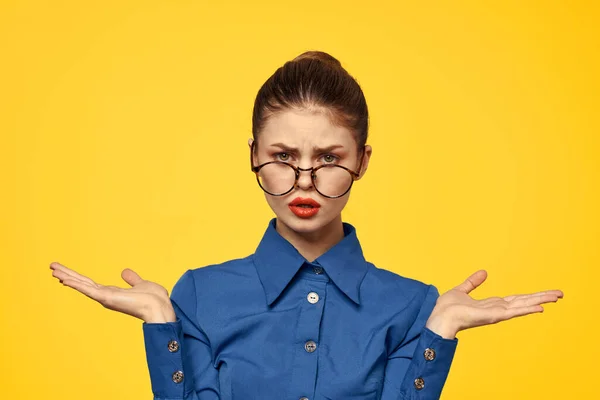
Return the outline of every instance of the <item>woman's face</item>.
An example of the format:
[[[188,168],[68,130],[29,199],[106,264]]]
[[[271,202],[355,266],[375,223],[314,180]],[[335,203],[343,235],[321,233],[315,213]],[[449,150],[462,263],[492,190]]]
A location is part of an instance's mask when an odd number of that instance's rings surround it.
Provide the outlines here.
[[[289,109],[270,116],[256,141],[253,165],[257,166],[270,161],[283,161],[304,169],[324,164],[335,164],[344,166],[363,175],[367,168],[371,152],[370,146],[366,146],[361,168],[359,168],[362,154],[357,148],[357,144],[354,134],[346,128],[332,125],[327,115],[313,111]],[[348,200],[350,192],[339,198],[329,198],[320,194],[313,185],[310,171],[302,171],[296,187],[285,195],[277,196],[265,193],[268,204],[276,215],[278,222],[299,233],[307,233],[316,232],[328,226],[337,219],[341,220],[341,212]],[[349,174],[339,169],[325,168],[317,174],[318,190],[337,190],[351,181]],[[271,175],[262,183],[277,185],[281,187],[286,185],[291,175],[289,171],[272,169]],[[248,143],[252,146],[252,138]]]

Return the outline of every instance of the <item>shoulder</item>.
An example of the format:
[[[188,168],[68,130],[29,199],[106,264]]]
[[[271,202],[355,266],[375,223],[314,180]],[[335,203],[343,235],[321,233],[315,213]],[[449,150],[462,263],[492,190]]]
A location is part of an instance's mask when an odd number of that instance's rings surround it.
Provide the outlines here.
[[[399,274],[389,270],[377,267],[373,263],[369,263],[369,268],[368,273],[365,278],[370,280],[373,283],[377,284],[383,288],[400,289],[405,293],[414,294],[422,293],[427,291],[431,285],[427,283]]]
[[[427,302],[435,301],[439,295],[437,289],[434,285],[405,276],[386,269],[376,267],[373,263],[369,263],[369,269],[361,287],[361,294],[364,298],[373,300],[381,303],[394,302],[418,308]]]
[[[424,326],[436,303],[439,293],[434,285],[384,269],[372,265],[361,287],[361,297],[369,313],[379,315],[386,320],[389,325],[389,333],[393,338],[389,352],[399,344],[396,340],[404,337],[412,326],[416,333]]]
[[[229,285],[237,280],[252,279],[256,274],[251,255],[243,258],[228,260],[221,263],[208,265],[189,269],[184,273],[176,284],[184,283],[188,285],[192,284],[198,288],[206,288],[218,286],[226,281]]]
[[[197,303],[214,304],[228,304],[235,299],[253,297],[261,287],[253,260],[252,255],[242,258],[234,259],[219,263],[188,269],[178,280],[173,287],[171,298],[177,302],[188,301],[195,299]]]
[[[242,274],[250,267],[254,268],[253,265],[252,254],[246,257],[229,260],[215,264],[210,264],[205,266],[193,268],[186,272],[193,276],[196,279],[220,279],[228,277],[232,275],[235,276]]]
[[[207,329],[226,326],[240,314],[246,314],[262,310],[265,306],[265,297],[251,255],[243,258],[230,260],[220,263],[189,269],[181,276],[174,286],[171,295],[171,300],[185,313],[193,317],[196,322]]]

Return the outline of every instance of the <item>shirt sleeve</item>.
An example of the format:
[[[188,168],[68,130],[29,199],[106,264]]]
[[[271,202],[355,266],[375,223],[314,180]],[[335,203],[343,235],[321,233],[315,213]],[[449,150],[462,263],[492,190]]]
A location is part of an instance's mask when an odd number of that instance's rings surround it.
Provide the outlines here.
[[[450,369],[451,364],[458,344],[458,338],[447,339],[424,327],[436,303],[439,293],[435,286],[429,285],[425,298],[415,321],[402,342],[388,357],[381,400],[439,400]]]
[[[220,400],[218,371],[213,365],[210,343],[206,334],[199,324],[197,318],[197,300],[195,283],[192,271],[188,270],[176,283],[171,294],[171,300],[177,318],[175,322],[159,323],[143,323],[143,331],[146,355],[154,400]]]

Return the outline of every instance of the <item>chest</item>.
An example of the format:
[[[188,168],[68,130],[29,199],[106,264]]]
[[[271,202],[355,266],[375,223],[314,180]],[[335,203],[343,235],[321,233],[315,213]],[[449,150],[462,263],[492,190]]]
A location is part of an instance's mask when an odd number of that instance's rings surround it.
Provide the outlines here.
[[[294,280],[271,307],[259,307],[260,302],[237,303],[236,310],[228,310],[227,317],[209,335],[214,353],[214,365],[219,371],[220,388],[223,398],[272,398],[273,393],[280,393],[280,399],[300,399],[304,397],[312,400],[341,399],[376,399],[382,385],[389,346],[388,336],[390,319],[383,312],[366,304],[357,305],[349,299],[330,281],[325,278],[317,277]],[[250,296],[264,296],[258,291]]]

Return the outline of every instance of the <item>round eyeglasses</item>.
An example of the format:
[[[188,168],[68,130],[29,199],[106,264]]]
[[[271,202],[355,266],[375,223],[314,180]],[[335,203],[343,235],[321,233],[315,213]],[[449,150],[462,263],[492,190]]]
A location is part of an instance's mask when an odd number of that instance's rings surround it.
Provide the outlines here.
[[[360,174],[344,166],[333,164],[325,164],[310,168],[301,168],[282,161],[270,161],[257,166],[253,166],[252,157],[254,146],[253,142],[251,150],[251,169],[256,175],[257,181],[260,187],[267,193],[274,196],[281,196],[291,192],[296,186],[301,172],[306,171],[310,171],[313,185],[316,191],[323,196],[329,198],[338,198],[344,196],[351,188],[355,180],[359,178]]]

